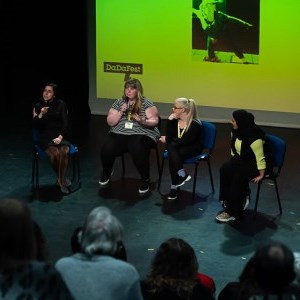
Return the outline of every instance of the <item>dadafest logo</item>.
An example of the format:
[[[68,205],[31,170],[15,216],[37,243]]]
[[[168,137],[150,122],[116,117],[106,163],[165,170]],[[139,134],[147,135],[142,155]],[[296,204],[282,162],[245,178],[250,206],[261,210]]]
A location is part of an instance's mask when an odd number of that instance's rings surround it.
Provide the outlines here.
[[[104,72],[112,73],[139,74],[143,74],[143,66],[142,64],[130,63],[111,62],[110,62],[104,62],[103,67],[104,65]]]

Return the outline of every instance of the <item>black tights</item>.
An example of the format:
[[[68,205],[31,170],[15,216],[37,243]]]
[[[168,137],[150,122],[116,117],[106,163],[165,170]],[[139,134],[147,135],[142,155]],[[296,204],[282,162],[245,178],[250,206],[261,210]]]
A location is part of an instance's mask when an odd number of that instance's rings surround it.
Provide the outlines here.
[[[141,179],[149,179],[150,175],[150,171],[149,162],[150,150],[155,146],[155,142],[152,139],[145,135],[125,135],[121,134],[109,133],[103,146],[101,150],[100,156],[103,168],[103,172],[108,175],[111,174],[114,162],[116,157],[126,152],[128,152],[131,156],[134,164],[138,171],[140,175]]]
[[[183,169],[183,164],[184,160],[192,157],[200,153],[201,153],[202,149],[199,148],[193,145],[194,146],[181,146],[175,145],[171,143],[172,144],[167,144],[167,148],[169,157],[169,169],[171,177],[172,182],[172,186],[176,184],[177,176],[177,172],[182,169]]]

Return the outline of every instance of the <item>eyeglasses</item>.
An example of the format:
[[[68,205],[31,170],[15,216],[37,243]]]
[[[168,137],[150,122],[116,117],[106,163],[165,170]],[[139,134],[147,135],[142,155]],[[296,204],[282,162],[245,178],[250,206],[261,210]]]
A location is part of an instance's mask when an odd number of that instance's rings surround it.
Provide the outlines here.
[[[179,109],[183,109],[183,107],[179,107],[173,106],[173,108],[174,110]]]

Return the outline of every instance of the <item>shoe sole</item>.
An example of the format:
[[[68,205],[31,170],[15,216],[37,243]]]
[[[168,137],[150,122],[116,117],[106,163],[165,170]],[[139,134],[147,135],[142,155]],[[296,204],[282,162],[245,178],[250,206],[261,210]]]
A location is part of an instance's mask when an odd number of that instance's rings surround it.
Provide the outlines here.
[[[142,194],[144,194],[148,192],[149,191],[149,187],[147,190],[140,190],[139,188],[139,193]]]
[[[192,178],[191,177],[189,174],[186,179],[181,183],[178,185],[175,186],[178,187],[179,187],[183,185]]]
[[[233,217],[226,219],[221,219],[217,217],[216,216],[216,220],[220,222],[225,223],[232,221],[235,221],[237,219]]]
[[[250,203],[249,199],[247,196],[245,203],[243,207],[243,210],[246,210],[248,207]]]
[[[107,181],[103,182],[102,183],[99,179],[99,182],[98,182],[100,186],[104,186],[108,184],[110,182],[111,178],[112,174],[113,176],[114,171],[113,169],[110,175],[110,176]]]
[[[110,182],[110,177],[107,181],[103,182],[99,181],[99,185],[101,186],[105,186],[106,185]]]

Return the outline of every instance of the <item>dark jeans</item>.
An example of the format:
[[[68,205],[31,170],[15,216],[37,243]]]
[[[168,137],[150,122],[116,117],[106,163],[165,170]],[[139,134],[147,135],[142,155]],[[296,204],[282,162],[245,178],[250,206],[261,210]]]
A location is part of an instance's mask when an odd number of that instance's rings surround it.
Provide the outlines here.
[[[150,175],[149,160],[150,152],[151,148],[155,147],[155,143],[152,139],[145,135],[125,135],[121,134],[109,133],[103,146],[101,150],[100,157],[102,162],[103,170],[104,174],[110,174],[112,170],[114,162],[116,157],[128,151],[132,158],[133,162],[139,173],[142,179],[149,179]]]
[[[251,180],[259,174],[255,161],[243,161],[236,157],[232,157],[229,161],[225,162],[220,169],[220,185],[219,200],[224,202],[227,205],[225,210],[230,216],[240,217],[243,212],[243,202],[248,192],[248,185],[250,180]]]
[[[178,170],[182,169],[183,167],[183,161],[196,155],[201,153],[202,149],[194,145],[180,146],[169,143],[171,144],[167,144],[167,148],[169,156],[169,169],[171,177],[172,183],[174,186],[176,183]]]

